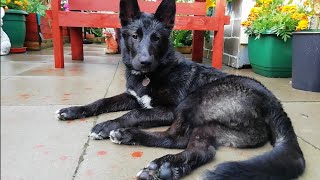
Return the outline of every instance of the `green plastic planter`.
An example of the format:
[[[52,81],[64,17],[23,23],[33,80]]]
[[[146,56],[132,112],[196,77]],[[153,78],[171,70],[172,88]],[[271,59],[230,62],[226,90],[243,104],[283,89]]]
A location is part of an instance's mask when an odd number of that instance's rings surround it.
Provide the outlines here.
[[[249,60],[251,65],[254,72],[260,75],[268,77],[291,77],[292,71],[292,46],[291,39],[289,39],[285,42],[279,37],[273,34],[266,34],[261,36],[259,39],[255,39],[255,36],[249,36],[248,47]]]
[[[24,46],[24,44],[26,33],[26,20],[25,16],[29,14],[25,12],[26,11],[9,9],[10,10],[6,11],[5,15],[3,18],[3,29],[7,34],[10,40],[11,44],[11,48],[20,48]]]

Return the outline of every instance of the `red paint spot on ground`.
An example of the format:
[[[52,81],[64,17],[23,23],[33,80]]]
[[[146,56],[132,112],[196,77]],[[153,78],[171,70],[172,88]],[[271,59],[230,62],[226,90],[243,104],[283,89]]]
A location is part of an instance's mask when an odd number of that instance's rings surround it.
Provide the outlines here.
[[[44,145],[40,144],[36,145],[32,148],[38,148],[36,149],[44,147]]]
[[[85,171],[85,175],[90,176],[94,175],[94,174],[93,170],[89,169]]]
[[[70,157],[64,155],[62,156],[60,156],[59,159],[62,160],[66,160]]]
[[[140,151],[136,151],[131,154],[132,156],[132,157],[136,158],[140,158],[143,154],[144,153]]]
[[[96,154],[99,156],[103,156],[107,154],[107,152],[105,151],[98,151]]]
[[[64,93],[64,96],[68,96],[72,94],[69,93]]]

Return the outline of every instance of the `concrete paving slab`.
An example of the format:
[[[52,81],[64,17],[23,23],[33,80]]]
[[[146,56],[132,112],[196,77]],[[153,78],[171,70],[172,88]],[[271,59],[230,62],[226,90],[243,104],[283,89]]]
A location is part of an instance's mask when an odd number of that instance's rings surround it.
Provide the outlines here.
[[[93,124],[118,117],[126,112],[113,113],[101,115],[97,118],[92,118],[68,122],[57,121],[54,116],[54,112],[58,109],[72,105],[84,105],[105,96],[109,97],[125,91],[124,65],[120,62],[120,55],[107,55],[103,54],[104,45],[84,45],[85,53],[85,61],[81,62],[71,61],[71,46],[67,44],[65,48],[66,69],[55,69],[53,63],[53,48],[21,54],[12,54],[1,59],[1,91],[1,160],[1,179],[9,180],[24,179],[30,180],[45,179],[61,179],[72,180],[74,174],[76,179],[98,179],[133,180],[138,171],[154,159],[170,153],[177,153],[182,151],[157,148],[148,148],[140,146],[128,146],[112,144],[109,140],[98,141],[88,140],[87,137]],[[299,142],[306,159],[307,167],[303,176],[298,179],[307,180],[320,179],[320,172],[318,168],[320,164],[320,144],[318,139],[320,93],[313,93],[296,90],[291,87],[290,78],[268,78],[255,74],[249,69],[236,70],[224,66],[224,71],[231,73],[253,77],[265,84],[283,103],[285,109],[292,120],[295,130],[300,138]],[[270,150],[270,144],[257,149],[236,149],[223,147],[218,150],[214,161],[198,169],[183,179],[192,180],[199,179],[200,175],[207,169],[213,169],[216,164],[230,160],[243,160]],[[163,130],[167,127],[151,129],[152,130]]]
[[[35,63],[31,63],[13,62],[2,62],[4,60],[1,60],[1,72],[1,76],[10,76],[17,75],[23,72],[39,66],[41,66],[41,64]]]
[[[0,57],[4,59],[2,61],[12,62],[10,61],[17,62],[25,62],[25,61],[29,63],[45,63],[53,58],[53,56],[51,55],[46,55],[30,54],[26,53],[24,54],[9,54],[11,55]]]
[[[61,106],[1,106],[1,179],[6,180],[45,180],[71,180],[73,176],[87,139],[88,133],[92,126],[93,119],[88,119],[81,121],[66,122],[56,120],[54,116],[54,111],[63,107]]]
[[[83,61],[72,60],[71,56],[65,56],[65,63],[76,63],[83,64],[81,63],[90,64],[104,64],[117,65],[119,63],[120,59],[120,55],[105,55],[95,56],[85,55]],[[53,59],[52,60],[53,62]]]
[[[1,105],[36,105],[65,104],[79,104],[77,105],[87,104],[92,102],[103,97],[106,91],[106,87],[108,86],[112,79],[112,73],[110,76],[103,78],[104,81],[94,79],[79,77],[75,78],[65,77],[58,78],[54,77],[32,76],[26,77],[12,77],[1,82]]]
[[[22,76],[50,76],[69,77],[76,76],[80,77],[97,79],[103,81],[113,75],[116,69],[117,65],[91,64],[86,64],[86,65],[75,63],[66,63],[64,68],[60,69],[56,68],[55,69],[53,64],[45,64],[40,67],[34,68],[30,70],[20,74]]]
[[[301,138],[307,141],[313,145],[320,149],[320,138],[319,140],[320,134],[319,128],[320,126],[320,102],[303,102],[301,103],[283,103],[285,111],[287,112],[293,123],[295,130],[296,134]]]
[[[320,93],[311,92],[298,90],[291,87],[291,78],[272,78],[264,77],[254,73],[251,69],[243,69],[239,70],[227,67],[224,67],[223,71],[229,73],[237,75],[239,75],[251,77],[256,79],[266,86],[269,90],[273,92],[280,100],[284,102],[301,101],[315,101],[319,102],[320,100]]]

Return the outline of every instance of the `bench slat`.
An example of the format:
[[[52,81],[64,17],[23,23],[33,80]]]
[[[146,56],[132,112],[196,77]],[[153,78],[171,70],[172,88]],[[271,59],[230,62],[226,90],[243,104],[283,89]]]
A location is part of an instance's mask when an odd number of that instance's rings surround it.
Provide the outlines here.
[[[69,0],[69,6],[70,10],[83,10],[102,11],[119,12],[119,4],[120,0],[93,0],[95,1],[87,0]],[[193,3],[177,3],[177,8],[176,10],[177,14],[190,15],[205,15],[206,13],[206,7],[205,2],[197,2]],[[141,11],[150,13],[154,13],[159,5],[161,1],[155,2],[148,2],[139,0],[139,4]]]
[[[102,28],[106,27],[113,28],[120,28],[120,23],[119,19],[118,14],[108,14],[96,13],[74,12],[68,12],[60,11],[59,14],[59,26],[78,27],[98,27]],[[175,24],[174,29],[181,30],[218,30],[217,22],[218,18],[216,17],[194,16],[177,16]],[[225,24],[229,23],[230,19],[227,15],[224,19]]]

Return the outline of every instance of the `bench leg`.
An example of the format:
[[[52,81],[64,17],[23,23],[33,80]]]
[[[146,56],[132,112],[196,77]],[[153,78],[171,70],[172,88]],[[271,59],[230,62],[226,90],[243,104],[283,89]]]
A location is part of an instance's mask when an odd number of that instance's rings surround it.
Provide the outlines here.
[[[204,37],[204,33],[206,32],[202,31],[193,31],[193,35],[192,48],[192,60],[196,62],[200,63],[202,62],[203,54]]]
[[[64,68],[64,58],[63,41],[63,34],[62,27],[56,26],[55,28],[53,25],[53,36],[54,54],[55,68]]]
[[[224,31],[222,26],[222,30],[216,31],[214,33],[213,47],[212,58],[212,66],[216,68],[221,69],[222,67],[222,59],[223,53],[224,35]]]
[[[70,30],[71,49],[72,53],[72,60],[78,60],[83,61],[84,57],[83,52],[83,43],[82,28],[80,27],[71,27]]]

